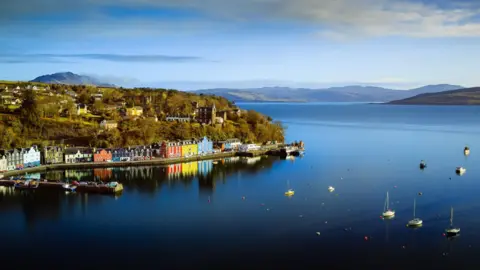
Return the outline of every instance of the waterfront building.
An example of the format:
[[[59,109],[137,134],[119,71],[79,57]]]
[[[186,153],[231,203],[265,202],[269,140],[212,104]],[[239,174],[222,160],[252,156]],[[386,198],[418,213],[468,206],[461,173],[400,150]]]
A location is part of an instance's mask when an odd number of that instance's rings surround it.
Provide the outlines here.
[[[181,151],[181,155],[182,157],[186,157],[197,156],[198,154],[198,142],[197,142],[193,140],[185,140],[181,142],[181,147],[182,147]]]
[[[96,149],[94,152],[93,157],[93,161],[96,162],[105,162],[112,161],[112,152],[108,149]]]
[[[220,151],[237,151],[242,143],[241,142],[240,140],[235,138],[231,138],[223,141],[219,141],[215,144],[222,150]]]
[[[74,147],[70,148],[66,148],[65,151],[65,163],[75,163],[92,162],[93,160],[93,154],[92,149],[84,147]]]
[[[29,148],[23,149],[23,158],[24,168],[40,166],[40,162],[41,158],[40,151],[39,151],[37,146],[34,145]]]
[[[165,141],[161,143],[160,156],[164,158],[178,158],[182,156],[182,145],[178,142],[171,142]]]
[[[116,162],[123,161],[130,161],[130,157],[128,149],[120,148],[118,149],[116,149],[112,150],[112,161]]]
[[[23,155],[23,149],[19,148],[14,148],[16,149],[8,150],[2,150],[1,154],[7,159],[7,169],[8,171],[15,170],[23,169],[24,168]]]
[[[6,156],[2,153],[0,153],[0,172],[4,172],[8,170],[7,167],[7,160]]]
[[[206,136],[203,137],[203,138],[198,141],[198,154],[200,155],[204,155],[213,153],[213,142]]]
[[[58,146],[46,146],[48,147],[44,147],[42,152],[41,153],[41,163],[44,164],[55,164],[64,163],[64,152],[62,147]]]

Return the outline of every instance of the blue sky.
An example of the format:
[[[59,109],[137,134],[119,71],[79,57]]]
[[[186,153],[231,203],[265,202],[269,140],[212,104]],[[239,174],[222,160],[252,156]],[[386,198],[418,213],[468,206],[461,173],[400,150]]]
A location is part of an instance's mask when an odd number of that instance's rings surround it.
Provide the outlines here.
[[[272,85],[318,87],[358,83],[400,88],[407,88],[427,84],[448,83],[469,86],[480,86],[480,76],[476,75],[480,56],[480,1],[452,0],[220,0],[3,0],[0,12],[0,79],[17,80],[29,80],[40,75],[64,71],[93,75],[113,83],[128,85],[133,84],[189,89],[216,87],[255,87]]]

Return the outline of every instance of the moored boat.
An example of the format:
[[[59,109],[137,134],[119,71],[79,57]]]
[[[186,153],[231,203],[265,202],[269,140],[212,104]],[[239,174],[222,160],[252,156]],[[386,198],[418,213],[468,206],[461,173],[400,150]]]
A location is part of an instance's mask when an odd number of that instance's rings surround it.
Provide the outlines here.
[[[457,167],[456,169],[456,173],[459,175],[461,175],[465,173],[466,171],[466,169],[462,167]]]
[[[470,153],[470,149],[467,145],[464,149],[464,155],[468,156]]]
[[[66,191],[74,192],[76,190],[77,186],[70,184],[66,183],[62,185],[62,188]]]
[[[15,183],[14,188],[18,190],[26,190],[37,189],[39,185],[39,182],[37,181],[27,180],[25,181],[17,181],[19,182]]]
[[[427,167],[427,165],[423,159],[420,163],[419,167],[421,168],[419,169],[423,169]]]

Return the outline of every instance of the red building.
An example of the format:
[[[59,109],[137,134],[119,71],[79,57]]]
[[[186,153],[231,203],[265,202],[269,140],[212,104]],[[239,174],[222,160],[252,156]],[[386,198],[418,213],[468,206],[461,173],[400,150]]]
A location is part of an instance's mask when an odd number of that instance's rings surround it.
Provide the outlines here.
[[[111,151],[110,151],[106,149],[97,149],[99,150],[95,150],[93,157],[94,162],[102,162],[111,161],[112,159],[112,155]]]
[[[160,156],[164,158],[178,158],[182,156],[182,148],[181,143],[177,142],[164,142],[166,141],[162,142],[160,152]]]

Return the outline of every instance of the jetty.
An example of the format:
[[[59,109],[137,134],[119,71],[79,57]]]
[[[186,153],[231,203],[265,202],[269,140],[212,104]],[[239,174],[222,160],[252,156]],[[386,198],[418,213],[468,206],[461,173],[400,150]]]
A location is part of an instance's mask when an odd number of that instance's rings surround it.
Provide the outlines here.
[[[110,186],[105,184],[89,183],[81,183],[76,186],[76,192],[88,193],[107,194],[113,195],[121,193],[123,190],[123,185],[120,183],[118,183],[114,186]],[[38,189],[54,189],[63,190],[64,182],[49,182],[46,180],[42,180],[44,181],[39,181]],[[8,180],[2,179],[0,182],[0,186],[14,186],[18,182],[24,180]]]

